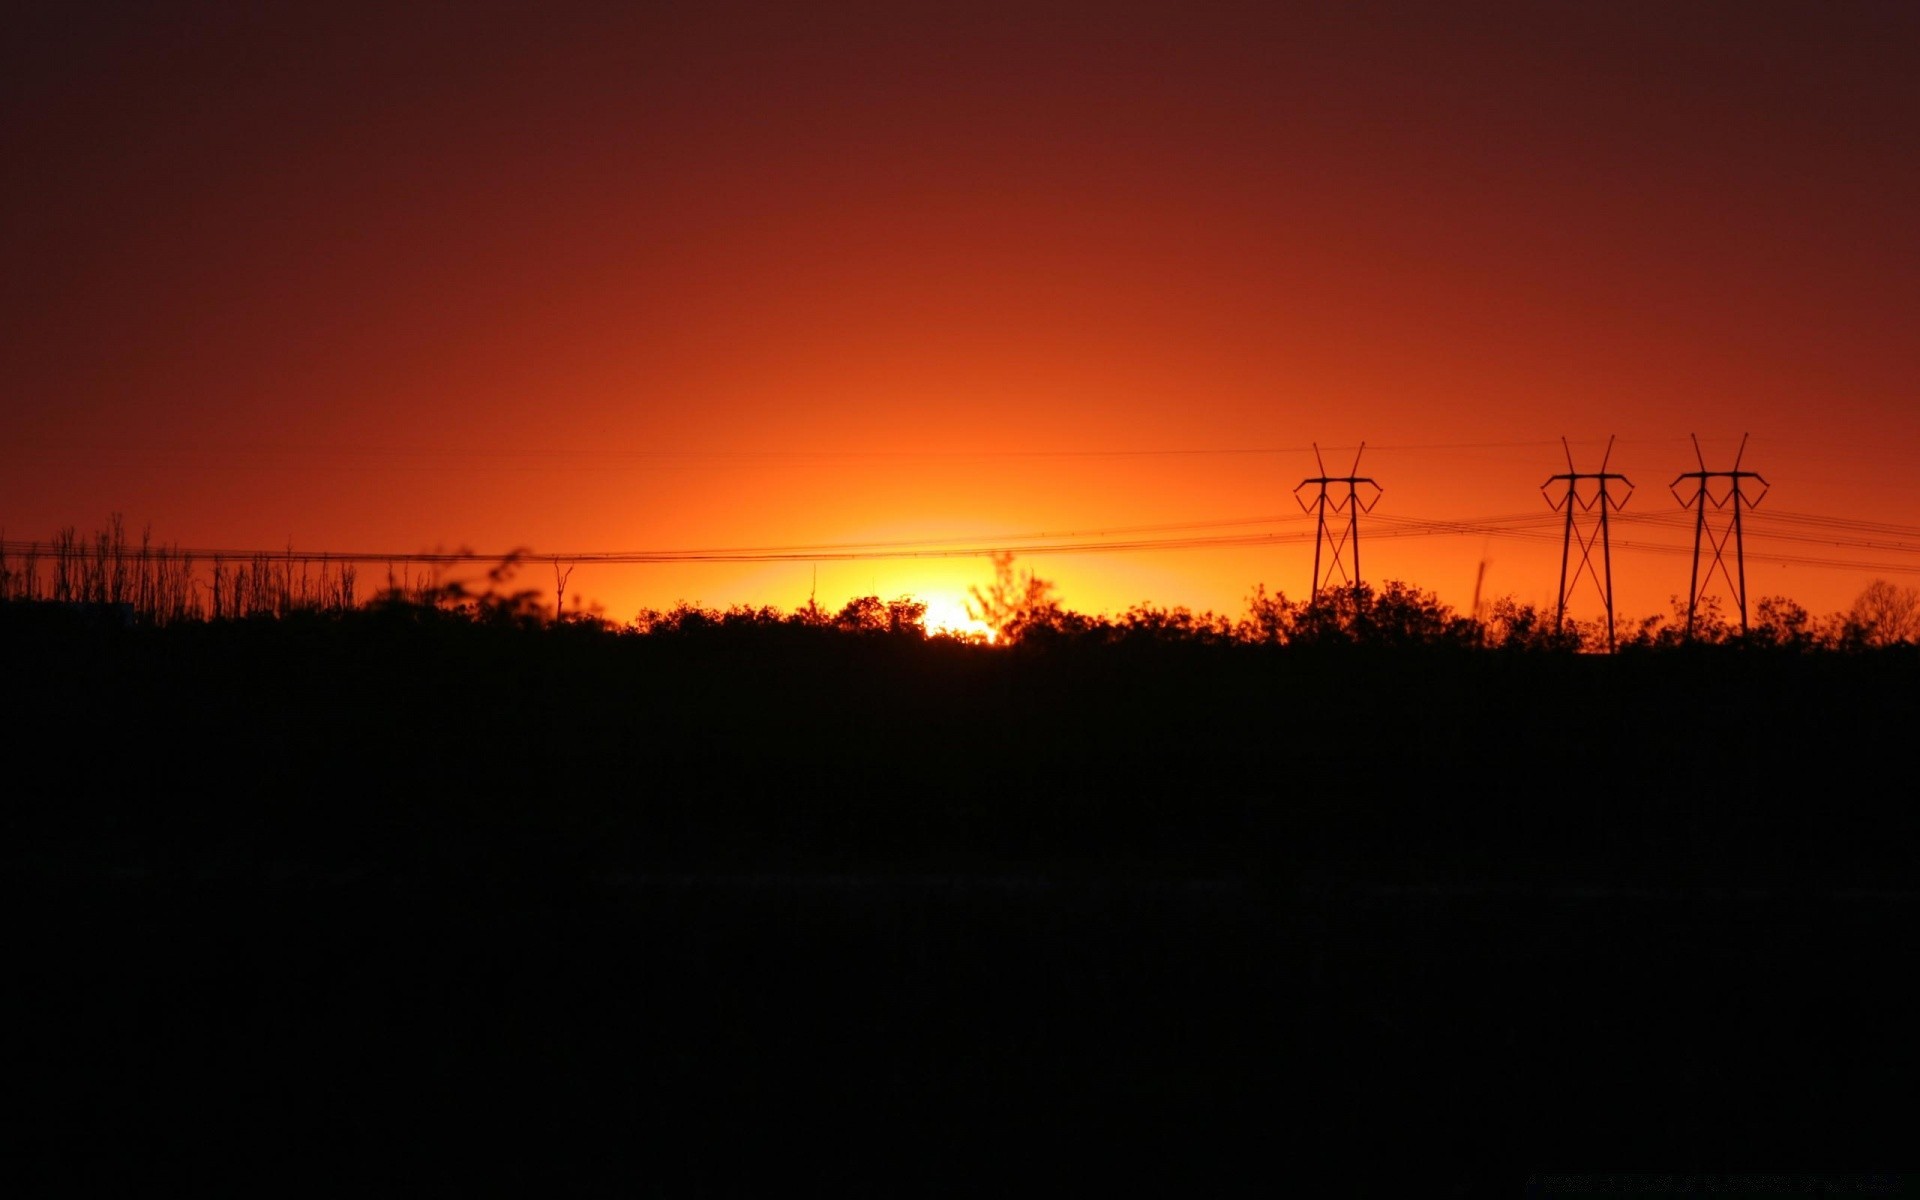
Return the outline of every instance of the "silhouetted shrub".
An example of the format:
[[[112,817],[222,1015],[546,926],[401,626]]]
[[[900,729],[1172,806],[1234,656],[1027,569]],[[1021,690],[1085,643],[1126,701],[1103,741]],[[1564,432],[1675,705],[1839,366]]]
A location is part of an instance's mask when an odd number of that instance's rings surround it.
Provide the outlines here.
[[[1572,653],[1583,649],[1582,633],[1577,623],[1559,622],[1533,605],[1519,602],[1510,596],[1493,601],[1483,626],[1482,643],[1489,647],[1507,651]]]
[[[1431,594],[1397,581],[1388,581],[1377,591],[1366,583],[1350,588],[1328,588],[1294,614],[1289,645],[1327,645],[1338,644],[1398,648],[1431,647],[1470,647],[1480,644],[1480,628],[1475,622],[1454,612]]]

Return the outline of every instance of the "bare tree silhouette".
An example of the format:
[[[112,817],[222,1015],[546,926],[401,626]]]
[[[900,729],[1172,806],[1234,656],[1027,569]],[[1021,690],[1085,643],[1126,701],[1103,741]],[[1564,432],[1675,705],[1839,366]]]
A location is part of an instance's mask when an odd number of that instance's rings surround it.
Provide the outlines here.
[[[1869,645],[1887,645],[1920,641],[1920,588],[1898,585],[1884,579],[1876,579],[1868,584],[1857,596],[1849,612],[1850,618],[1862,628]]]

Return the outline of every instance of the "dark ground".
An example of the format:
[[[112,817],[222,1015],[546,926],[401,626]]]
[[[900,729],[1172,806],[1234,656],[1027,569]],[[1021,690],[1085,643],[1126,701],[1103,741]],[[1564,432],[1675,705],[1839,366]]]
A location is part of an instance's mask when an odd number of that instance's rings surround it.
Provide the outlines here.
[[[2,631],[6,743],[9,1171],[42,1193],[179,1183],[205,1190],[513,1191],[670,1196],[810,1191],[887,1195],[1074,1190],[1520,1195],[1529,1174],[1595,1170],[1888,1172],[1909,1156],[1916,914],[1912,753],[1920,674],[1908,656],[1661,652],[1607,659],[1529,655],[1263,651],[1158,645],[989,652],[876,637],[606,640],[397,621],[136,631]]]

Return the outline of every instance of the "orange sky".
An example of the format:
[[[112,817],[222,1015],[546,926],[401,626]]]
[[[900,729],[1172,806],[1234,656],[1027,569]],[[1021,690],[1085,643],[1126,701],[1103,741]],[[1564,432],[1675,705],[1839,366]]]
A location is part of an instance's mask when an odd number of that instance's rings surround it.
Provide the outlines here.
[[[1112,612],[1140,600],[1238,612],[1252,584],[1303,595],[1313,558],[1291,489],[1326,465],[1380,480],[1379,519],[1451,523],[1548,512],[1539,484],[1565,469],[1562,436],[1588,472],[1617,435],[1610,466],[1637,484],[1626,517],[1679,515],[1667,484],[1695,466],[1691,433],[1721,471],[1750,432],[1744,463],[1774,485],[1750,523],[1749,589],[1831,612],[1877,575],[1920,583],[1916,311],[1920,313],[1920,8],[1904,3],[1744,3],[1720,4],[322,5],[267,15],[246,4],[44,6],[16,18],[0,60],[5,154],[0,527],[10,540],[99,528],[114,511],[182,546],[349,551],[629,551],[967,539],[976,548],[1036,532],[1095,542],[1107,531],[1292,515],[1293,521],[1151,534],[1278,533],[1269,545],[1030,558],[1074,609]],[[779,562],[579,568],[570,587],[623,620],[643,605],[838,602],[861,592],[959,595],[991,573],[984,559],[792,559]],[[1540,539],[1362,523],[1363,574],[1417,583],[1465,609],[1484,560],[1486,593],[1552,604],[1560,561],[1556,530]],[[1661,612],[1689,580],[1685,553],[1616,549],[1617,606],[1625,616]],[[1616,537],[1685,549],[1687,528],[1622,523]]]

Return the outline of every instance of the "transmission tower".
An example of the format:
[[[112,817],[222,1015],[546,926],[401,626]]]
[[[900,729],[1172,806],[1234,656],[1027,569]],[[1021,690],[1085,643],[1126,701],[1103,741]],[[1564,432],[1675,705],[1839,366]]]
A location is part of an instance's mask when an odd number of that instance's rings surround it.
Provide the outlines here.
[[[1314,512],[1317,521],[1311,596],[1316,600],[1337,572],[1345,583],[1357,590],[1361,585],[1358,517],[1373,508],[1383,490],[1372,478],[1356,476],[1358,463],[1365,446],[1361,441],[1348,477],[1330,477],[1327,473],[1316,442],[1313,446],[1321,475],[1303,480],[1293,491],[1303,511]],[[1302,492],[1311,486],[1318,488],[1311,500],[1303,497]],[[1323,545],[1329,552],[1324,575],[1322,553]],[[1345,512],[1344,528],[1339,528],[1338,514]],[[1363,484],[1372,491],[1363,498],[1360,488]],[[1344,485],[1344,493],[1339,492],[1336,485]],[[1329,521],[1329,513],[1335,516],[1334,522]]]
[[[1707,472],[1696,436],[1692,435],[1699,471],[1679,474],[1669,487],[1683,507],[1692,507],[1696,513],[1692,576],[1690,586],[1686,637],[1692,639],[1698,602],[1703,585],[1708,587],[1716,569],[1732,591],[1739,610],[1742,634],[1748,633],[1748,612],[1741,516],[1743,509],[1756,507],[1771,486],[1756,472],[1739,470],[1747,438],[1744,433],[1732,471]],[[1733,540],[1736,577],[1728,573],[1724,555],[1728,539]],[[1762,488],[1758,495],[1749,496],[1742,491],[1743,479],[1758,480]],[[1703,541],[1711,547],[1711,559],[1703,582],[1701,571]],[[1708,506],[1725,515],[1717,528],[1709,525]],[[1678,488],[1682,480],[1694,480],[1692,496],[1683,496]],[[1715,495],[1712,480],[1726,480],[1725,490]]]
[[[1635,486],[1624,475],[1606,471],[1614,440],[1611,436],[1599,472],[1583,473],[1575,471],[1570,449],[1564,437],[1562,441],[1568,464],[1568,472],[1552,476],[1541,487],[1553,510],[1566,512],[1555,631],[1562,629],[1568,600],[1584,574],[1597,585],[1606,614],[1608,650],[1615,649],[1615,612],[1610,560],[1609,513],[1621,509]],[[1626,484],[1627,494],[1616,498],[1608,488],[1613,479]],[[1567,572],[1573,550],[1577,545],[1581,559],[1570,580]],[[1565,493],[1556,500],[1547,488],[1557,482],[1565,482]],[[1597,541],[1601,560],[1600,572],[1596,575],[1591,554]],[[1584,525],[1579,514],[1594,514]],[[1590,481],[1593,487],[1583,490],[1582,481]]]

